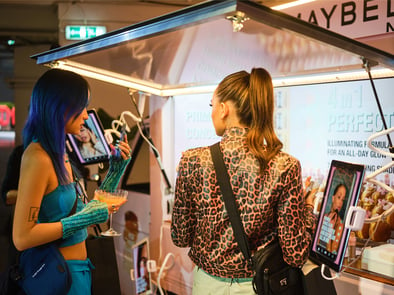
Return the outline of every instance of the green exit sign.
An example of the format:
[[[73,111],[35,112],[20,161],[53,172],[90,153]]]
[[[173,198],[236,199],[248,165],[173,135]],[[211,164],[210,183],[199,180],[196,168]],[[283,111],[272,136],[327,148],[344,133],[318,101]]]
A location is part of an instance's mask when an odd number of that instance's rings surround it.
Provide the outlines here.
[[[65,36],[66,40],[83,40],[98,36],[106,33],[106,27],[104,26],[94,26],[74,25],[70,25],[65,27]]]

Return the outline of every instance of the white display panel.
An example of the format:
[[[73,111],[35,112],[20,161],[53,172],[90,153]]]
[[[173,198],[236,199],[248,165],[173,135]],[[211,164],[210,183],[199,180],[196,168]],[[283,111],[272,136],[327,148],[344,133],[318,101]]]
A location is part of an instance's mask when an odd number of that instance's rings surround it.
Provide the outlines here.
[[[366,175],[374,171],[391,160],[370,150],[367,145],[368,138],[375,133],[382,130],[383,125],[372,89],[370,81],[359,81],[288,87],[275,89],[276,102],[275,117],[275,124],[277,133],[284,144],[284,150],[298,158],[301,163],[304,177],[311,175],[320,184],[326,177],[331,160],[338,160],[362,164],[366,165]],[[211,109],[209,105],[212,95],[189,95],[191,96],[174,97],[174,166],[178,164],[182,151],[193,147],[209,145],[221,139],[216,136],[211,119]],[[382,79],[374,81],[388,128],[394,126],[394,103],[392,96],[394,79]],[[377,146],[388,147],[387,136],[374,141]],[[383,174],[386,182],[394,183],[394,172],[389,170],[387,175]]]
[[[367,145],[367,141],[370,136],[383,129],[383,124],[372,89],[370,81],[356,81],[339,83],[293,87],[278,89],[286,99],[287,104],[285,120],[287,145],[286,149],[300,160],[304,171],[304,176],[311,175],[315,178],[320,179],[327,174],[331,160],[338,160],[362,164],[366,165],[366,176],[391,160],[370,150]],[[388,128],[394,125],[394,103],[392,99],[393,79],[383,79],[374,81],[376,89]],[[387,137],[383,137],[373,143],[381,147],[388,147]],[[390,182],[394,182],[394,173],[390,170]]]

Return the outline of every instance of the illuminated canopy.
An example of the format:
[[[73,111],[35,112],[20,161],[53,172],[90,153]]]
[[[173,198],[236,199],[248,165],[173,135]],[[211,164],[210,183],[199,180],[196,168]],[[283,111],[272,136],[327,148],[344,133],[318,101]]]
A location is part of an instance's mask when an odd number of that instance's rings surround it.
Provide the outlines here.
[[[249,70],[253,67],[264,67],[271,73],[276,87],[293,85],[364,79],[368,78],[364,66],[370,67],[373,78],[394,77],[394,58],[391,54],[335,33],[251,1],[237,1],[208,1],[171,13],[126,27],[94,38],[58,48],[32,56],[38,63],[77,71],[83,75],[160,96],[167,96],[191,93],[201,93],[212,92],[216,84],[226,75],[237,70]],[[201,72],[204,68],[205,75],[195,75],[192,79],[183,72]],[[195,60],[185,68],[185,61],[191,58]]]

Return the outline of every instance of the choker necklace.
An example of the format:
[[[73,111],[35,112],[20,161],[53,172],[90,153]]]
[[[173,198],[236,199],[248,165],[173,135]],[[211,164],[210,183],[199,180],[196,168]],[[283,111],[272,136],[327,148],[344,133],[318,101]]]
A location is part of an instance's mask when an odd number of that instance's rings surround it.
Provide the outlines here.
[[[65,163],[68,163],[69,162],[69,158],[67,153],[64,154],[64,159]]]

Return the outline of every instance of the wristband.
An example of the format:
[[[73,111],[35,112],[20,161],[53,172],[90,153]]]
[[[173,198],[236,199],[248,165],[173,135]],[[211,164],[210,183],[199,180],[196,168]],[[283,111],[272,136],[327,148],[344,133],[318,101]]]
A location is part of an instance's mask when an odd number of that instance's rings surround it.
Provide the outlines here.
[[[100,189],[107,191],[112,191],[116,189],[117,188],[123,174],[125,170],[131,159],[131,158],[124,160],[123,158],[119,158],[115,156],[111,156],[110,159],[110,167],[108,172],[105,178],[100,186]]]
[[[61,219],[60,222],[62,223],[63,239],[65,239],[73,235],[77,231],[81,229],[86,228],[90,225],[101,223],[105,222],[108,218],[108,211],[107,204],[103,202],[97,200],[93,200],[86,204],[85,208],[75,214],[65,218]]]

